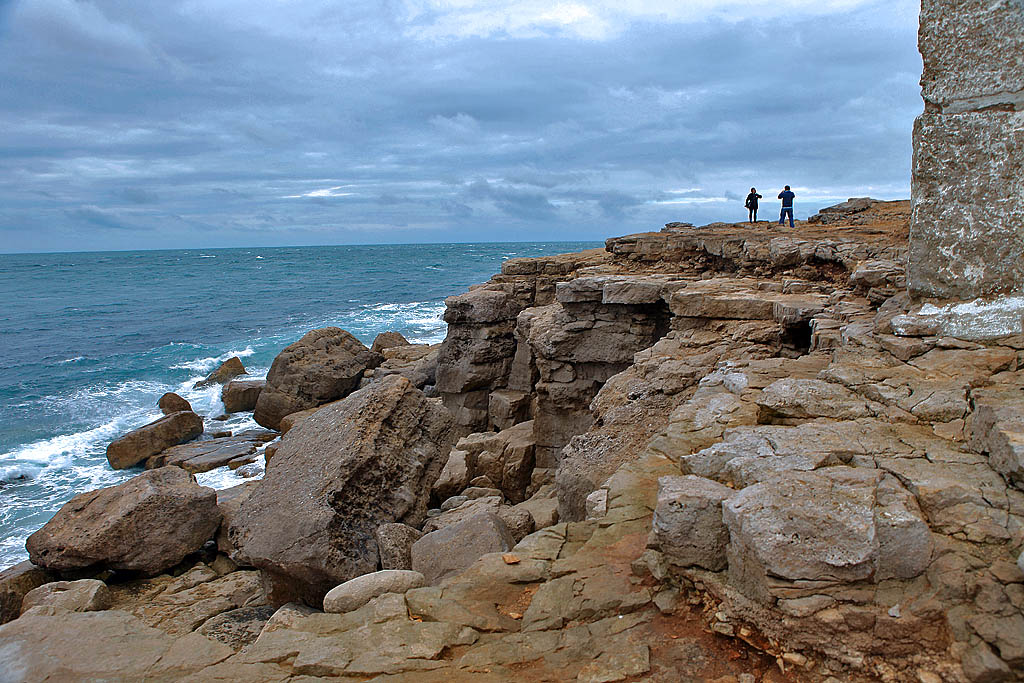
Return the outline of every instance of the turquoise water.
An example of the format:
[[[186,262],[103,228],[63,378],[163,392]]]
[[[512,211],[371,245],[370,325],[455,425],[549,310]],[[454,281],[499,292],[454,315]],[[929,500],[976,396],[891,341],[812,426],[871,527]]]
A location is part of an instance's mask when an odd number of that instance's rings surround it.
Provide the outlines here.
[[[276,353],[311,329],[336,324],[369,344],[380,331],[397,330],[414,342],[438,342],[444,338],[443,299],[493,275],[505,259],[575,251],[600,245],[595,243],[540,243],[399,245],[0,255],[0,435],[0,569],[25,558],[23,541],[75,493],[121,482],[133,473],[112,471],[106,463],[105,447],[114,437],[159,417],[155,401],[167,390],[185,395],[197,411],[210,417],[222,412],[218,387],[195,391],[190,386],[228,357],[239,355],[253,377],[264,377]],[[221,488],[239,483],[238,475],[224,471],[200,475],[201,482]],[[247,415],[223,423],[228,430],[255,426]]]

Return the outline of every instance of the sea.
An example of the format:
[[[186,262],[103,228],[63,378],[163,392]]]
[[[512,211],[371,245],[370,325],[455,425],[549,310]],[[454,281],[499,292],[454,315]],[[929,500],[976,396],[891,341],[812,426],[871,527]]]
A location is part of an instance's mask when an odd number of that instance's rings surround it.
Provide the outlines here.
[[[571,252],[601,245],[593,242],[549,242],[254,248],[0,255],[0,569],[26,559],[25,540],[75,494],[124,482],[138,470],[114,471],[108,465],[104,453],[108,442],[161,416],[156,404],[162,393],[173,391],[188,399],[197,412],[209,418],[223,413],[219,386],[196,390],[191,386],[233,355],[241,358],[251,378],[264,378],[278,352],[310,330],[331,325],[344,328],[369,345],[378,333],[394,329],[416,343],[440,343],[446,334],[443,300],[491,277],[506,259]],[[222,489],[262,475],[262,462],[235,471],[223,469],[196,476],[202,484]],[[257,427],[249,414],[235,414],[218,428],[234,431]]]

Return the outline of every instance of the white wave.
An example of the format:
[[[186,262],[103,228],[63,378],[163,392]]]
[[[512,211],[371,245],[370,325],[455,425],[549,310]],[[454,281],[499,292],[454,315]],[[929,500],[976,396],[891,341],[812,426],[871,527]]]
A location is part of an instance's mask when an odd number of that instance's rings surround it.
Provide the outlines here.
[[[209,357],[197,359],[170,366],[171,369],[183,369],[201,372],[208,372],[212,370],[220,364],[235,356],[242,358],[253,355],[255,351],[251,346],[247,346],[244,350],[239,351],[233,350],[215,357]]]
[[[72,363],[84,360],[85,356],[78,356],[69,358],[59,361],[59,364],[65,364]]]
[[[29,463],[46,466],[66,458],[73,458],[84,453],[88,448],[110,441],[123,431],[127,416],[117,418],[97,427],[76,433],[61,435],[27,444],[0,455],[0,462],[13,464],[8,466],[22,466]]]
[[[199,258],[216,258],[216,256],[214,255],[208,255],[202,254],[197,257]]]

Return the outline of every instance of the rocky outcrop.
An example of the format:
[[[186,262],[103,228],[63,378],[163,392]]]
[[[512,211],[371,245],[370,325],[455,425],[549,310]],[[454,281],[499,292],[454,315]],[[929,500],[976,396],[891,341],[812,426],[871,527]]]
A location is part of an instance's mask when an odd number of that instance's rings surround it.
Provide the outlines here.
[[[519,503],[526,499],[535,463],[534,424],[529,420],[497,433],[489,432],[472,434],[459,440],[451,453],[433,489],[436,499],[443,501],[460,493],[475,480],[488,487],[494,487],[513,503]],[[487,481],[478,481],[484,477]]]
[[[167,392],[161,396],[158,402],[158,406],[164,415],[169,415],[173,413],[185,411],[192,412],[192,408],[190,404],[187,400],[175,393]]]
[[[922,4],[919,46],[925,66],[921,81],[925,110],[915,123],[912,186],[914,213],[911,227],[908,281],[912,295],[967,300],[996,293],[1019,292],[1024,288],[1024,243],[1019,236],[1024,210],[1019,194],[1024,158],[1024,138],[1021,111],[1024,107],[1024,57],[1020,48],[1024,40],[1024,11],[1019,2],[1009,0],[992,4],[930,0]]]
[[[255,421],[270,429],[278,429],[280,420],[288,414],[315,407],[346,396],[358,387],[364,372],[380,364],[380,356],[368,349],[351,334],[339,328],[329,327],[308,332],[298,341],[286,347],[275,359],[268,373],[265,386],[261,392],[254,413]]]
[[[266,384],[266,380],[233,380],[224,385],[222,389],[221,399],[224,405],[224,410],[228,413],[251,411],[255,410],[261,392]]]
[[[109,444],[106,450],[106,457],[111,467],[118,470],[131,467],[171,447],[188,441],[204,433],[203,419],[190,410],[173,413],[128,433]]]
[[[224,384],[236,377],[241,375],[248,374],[245,368],[239,357],[233,357],[225,361],[205,378],[197,382],[193,385],[193,389],[199,389],[218,384]]]
[[[431,485],[439,474],[451,445],[451,418],[442,407],[427,399],[403,377],[389,377],[317,412],[296,425],[283,438],[265,478],[243,502],[231,521],[228,534],[240,562],[261,568],[268,582],[270,600],[278,605],[297,598],[319,606],[328,590],[345,581],[376,569],[379,560],[374,533],[383,522],[402,522],[417,526],[426,518]]]
[[[176,565],[187,555],[198,550],[213,537],[220,522],[220,514],[216,506],[216,491],[199,486],[192,475],[175,466],[145,472],[119,485],[77,495],[62,507],[51,520],[27,539],[26,546],[32,563],[50,570],[69,570],[98,567],[154,574]]]

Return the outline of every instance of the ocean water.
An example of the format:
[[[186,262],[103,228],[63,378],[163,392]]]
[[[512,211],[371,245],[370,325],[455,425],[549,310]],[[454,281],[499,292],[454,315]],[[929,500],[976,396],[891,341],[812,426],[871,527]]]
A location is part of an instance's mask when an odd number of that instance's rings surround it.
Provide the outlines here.
[[[508,258],[570,252],[600,245],[593,243],[541,243],[397,245],[0,255],[0,471],[0,569],[26,558],[24,541],[76,493],[116,484],[136,473],[109,469],[104,450],[112,439],[161,416],[155,402],[164,392],[175,391],[189,400],[196,411],[209,417],[222,413],[219,386],[195,391],[191,385],[233,354],[241,357],[252,378],[264,377],[277,352],[313,328],[341,326],[368,344],[381,331],[397,330],[414,342],[438,343],[446,334],[443,299],[491,277]],[[220,489],[243,481],[238,473],[220,470],[198,475],[200,482]],[[247,414],[239,414],[221,425],[234,431],[256,426]],[[259,476],[259,465],[246,473]]]

